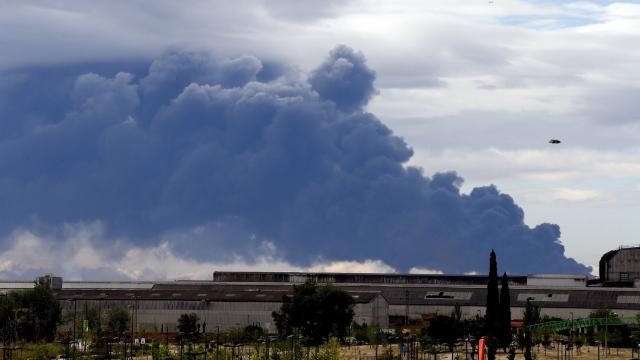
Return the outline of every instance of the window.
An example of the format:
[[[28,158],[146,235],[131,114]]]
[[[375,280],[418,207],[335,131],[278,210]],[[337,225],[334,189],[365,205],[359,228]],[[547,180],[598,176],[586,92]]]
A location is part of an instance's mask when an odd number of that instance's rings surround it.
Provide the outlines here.
[[[621,272],[619,275],[619,280],[621,281],[625,281],[625,282],[629,281],[629,273],[627,272]]]

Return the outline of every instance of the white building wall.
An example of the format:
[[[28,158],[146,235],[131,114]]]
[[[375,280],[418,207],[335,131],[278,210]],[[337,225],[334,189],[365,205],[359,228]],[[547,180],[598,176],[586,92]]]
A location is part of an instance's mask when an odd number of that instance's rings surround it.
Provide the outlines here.
[[[259,325],[273,334],[277,330],[271,314],[281,309],[281,303],[269,302],[215,302],[172,300],[77,300],[77,305],[72,301],[61,301],[65,319],[72,319],[75,305],[77,322],[83,320],[85,305],[91,307],[98,307],[104,315],[111,308],[124,308],[128,310],[136,325],[136,332],[144,329],[158,331],[163,327],[174,333],[179,316],[185,313],[196,313],[200,319],[200,323],[206,322],[208,331],[222,330],[250,325]],[[360,323],[374,324],[383,319],[381,326],[386,327],[388,318],[386,308],[386,301],[380,301],[381,295],[369,303],[359,303],[354,306],[355,315],[354,320]]]
[[[560,287],[585,287],[587,282],[587,277],[578,275],[527,275],[527,286]]]

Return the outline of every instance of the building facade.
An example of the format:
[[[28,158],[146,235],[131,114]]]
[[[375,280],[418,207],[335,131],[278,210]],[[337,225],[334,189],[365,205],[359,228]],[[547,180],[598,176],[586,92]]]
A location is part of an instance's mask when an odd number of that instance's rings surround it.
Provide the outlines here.
[[[640,287],[640,247],[620,247],[619,249],[610,251],[603,255],[599,263],[600,279],[605,286],[634,287]]]
[[[280,309],[283,297],[293,294],[293,286],[310,279],[323,283],[330,283],[350,294],[355,302],[355,321],[386,328],[405,323],[418,323],[439,314],[450,314],[458,305],[464,318],[484,316],[487,293],[485,276],[444,275],[359,274],[313,273],[271,273],[227,272],[214,274],[213,281],[115,282],[69,281],[56,280],[51,283],[54,292],[60,301],[67,319],[73,314],[79,318],[90,308],[106,311],[113,308],[124,308],[130,311],[136,331],[175,330],[178,317],[184,313],[196,313],[210,331],[254,325],[258,325],[270,332],[276,332],[271,313]],[[530,275],[511,277],[510,294],[513,320],[521,319],[527,302],[531,301],[540,306],[542,314],[564,318],[586,318],[593,310],[607,308],[623,316],[635,316],[640,314],[640,288],[588,286],[586,277],[569,275]],[[32,287],[33,281],[18,282],[0,282],[0,291],[15,291]]]

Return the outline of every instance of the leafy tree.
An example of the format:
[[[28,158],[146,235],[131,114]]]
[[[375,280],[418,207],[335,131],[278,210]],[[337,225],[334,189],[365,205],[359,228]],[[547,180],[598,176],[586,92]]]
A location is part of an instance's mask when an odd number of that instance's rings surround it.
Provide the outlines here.
[[[257,325],[253,324],[254,325],[249,325],[243,328],[243,334],[242,338],[244,342],[253,343],[257,342],[259,339],[264,337],[265,335],[265,330],[261,327]]]
[[[282,306],[279,312],[273,312],[272,316],[281,335],[289,335],[295,332],[303,336],[308,345],[318,346],[324,340],[334,336],[341,338],[347,334],[347,330],[353,319],[354,313],[353,307],[354,301],[352,297],[344,291],[327,284],[327,285],[320,287],[313,281],[308,281],[301,285],[294,286],[293,296],[284,296]]]
[[[129,328],[130,322],[130,315],[127,309],[123,308],[113,308],[107,312],[107,329],[120,338]]]
[[[480,339],[484,335],[485,323],[485,318],[478,315],[474,318],[464,320],[464,329],[468,335],[473,335],[476,339]],[[471,354],[475,354],[476,350],[477,341],[475,342],[471,342]]]
[[[59,302],[54,296],[48,282],[44,279],[39,279],[34,283],[34,288],[29,290],[12,292],[6,297],[0,312],[0,316],[2,319],[2,328],[5,341],[14,338],[13,334],[17,334],[19,338],[29,342],[52,341],[55,335],[57,326],[61,318],[61,311]]]
[[[532,333],[528,326],[536,324],[540,322],[540,307],[536,305],[531,301],[527,301],[527,302],[523,318],[524,336],[524,354],[525,360],[532,360],[532,354],[531,349],[533,345]]]
[[[542,315],[540,319],[540,323],[550,322],[557,321],[563,321],[564,319],[560,317],[547,315]]]
[[[198,332],[198,323],[199,318],[196,313],[182,313],[178,319],[177,327],[179,332],[184,336],[190,337],[196,335]]]
[[[15,303],[15,296],[4,295],[6,296],[2,296],[2,301],[0,304],[0,335],[2,339],[3,344],[7,344],[13,340],[14,328],[14,317],[15,311],[17,307]]]
[[[365,322],[365,324],[360,324],[356,322],[352,322],[354,323],[351,326],[351,332],[350,336],[354,337],[356,341],[367,341],[369,340],[368,331],[368,326]]]
[[[613,347],[632,346],[631,331],[627,325],[618,325],[616,326],[609,326],[608,328],[607,345]],[[589,315],[590,318],[613,319],[618,318],[618,314],[609,309],[604,308],[592,311]],[[600,341],[604,342],[603,327],[601,327],[597,336]]]
[[[592,311],[589,315],[589,318],[595,319],[599,318],[606,319],[604,318],[609,318],[609,319],[618,317],[617,313],[615,313],[611,310],[606,308],[600,308],[602,309],[597,309]]]
[[[88,321],[89,330],[93,335],[96,339],[100,339],[102,336],[102,328],[101,309],[97,306],[93,306],[85,305],[84,314],[85,319]]]
[[[496,346],[496,338],[500,333],[500,308],[498,284],[497,266],[496,253],[492,250],[490,254],[490,265],[487,289],[486,318],[486,332],[489,338],[488,351],[487,355],[489,360],[495,360]]]
[[[501,344],[504,349],[510,344],[512,338],[511,327],[510,293],[509,289],[508,278],[507,274],[505,272],[502,277],[500,295],[500,340]]]
[[[431,321],[429,326],[426,330],[426,334],[432,339],[437,340],[442,343],[446,343],[451,351],[457,339],[463,337],[463,330],[461,325],[460,318],[456,318],[455,309],[451,316],[439,315],[437,316]]]
[[[380,327],[376,325],[369,325],[365,323],[359,325],[357,322],[353,322],[351,326],[351,332],[350,336],[354,337],[358,342],[365,342],[371,344],[381,344],[383,339]]]

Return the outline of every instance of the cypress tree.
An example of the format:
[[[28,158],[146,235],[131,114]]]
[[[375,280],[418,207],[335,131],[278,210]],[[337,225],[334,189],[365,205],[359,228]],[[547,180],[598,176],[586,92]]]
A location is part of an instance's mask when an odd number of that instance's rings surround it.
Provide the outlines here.
[[[502,347],[506,349],[506,347],[510,344],[512,336],[511,329],[511,323],[510,300],[510,292],[508,282],[508,277],[505,271],[502,277],[500,295],[500,313],[501,317],[500,321],[502,330],[500,335]]]
[[[495,360],[496,348],[496,338],[500,333],[500,309],[498,283],[497,266],[496,254],[492,249],[490,256],[490,267],[487,288],[486,321],[485,319],[486,332],[489,338],[488,351],[488,360]]]

